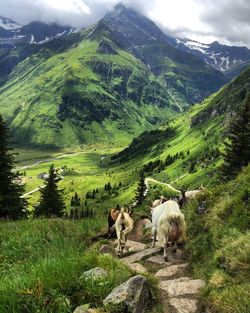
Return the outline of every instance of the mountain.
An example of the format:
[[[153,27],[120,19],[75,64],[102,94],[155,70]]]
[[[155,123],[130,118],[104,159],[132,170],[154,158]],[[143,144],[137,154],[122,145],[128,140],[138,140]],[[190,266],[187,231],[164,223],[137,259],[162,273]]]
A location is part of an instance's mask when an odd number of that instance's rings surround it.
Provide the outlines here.
[[[52,24],[48,25],[37,21],[32,22],[26,25],[22,26],[11,20],[6,18],[0,17],[0,46],[5,46],[13,47],[17,45],[24,44],[40,44],[48,41],[54,38],[68,35],[74,30],[70,27],[66,26],[60,26],[56,24]]]
[[[98,23],[79,32],[74,32],[66,36],[57,36],[58,28],[48,27],[36,22],[20,29],[21,36],[34,36],[34,42],[51,35],[56,37],[41,44],[21,44],[10,50],[0,49],[0,76],[2,83],[0,90],[0,112],[4,114],[12,131],[15,142],[20,145],[45,145],[60,147],[93,143],[126,144],[134,137],[146,129],[151,129],[159,125],[189,106],[216,91],[227,82],[223,74],[207,64],[198,57],[175,48],[171,43],[171,38],[166,36],[152,21],[131,9],[118,5]]]
[[[199,104],[192,106],[190,110],[173,119],[168,123],[153,131],[145,132],[133,140],[128,147],[112,157],[112,162],[120,163],[124,166],[129,167],[132,163],[136,169],[143,167],[146,175],[151,176],[160,181],[171,182],[179,186],[185,186],[193,189],[201,184],[207,185],[214,185],[216,181],[216,176],[218,173],[218,167],[221,163],[221,157],[220,152],[223,142],[227,135],[228,126],[235,113],[240,107],[246,99],[249,92],[250,80],[250,67],[249,67],[229,84]]]
[[[181,106],[200,101],[212,93],[216,91],[227,82],[227,81],[222,73],[214,69],[198,57],[174,47],[173,43],[174,39],[163,33],[156,24],[144,16],[132,9],[128,8],[120,4],[115,7],[113,11],[107,14],[104,20],[111,29],[119,33],[119,38],[126,49],[134,54],[138,58],[147,65],[154,74],[158,76],[166,87],[171,93],[174,100]]]
[[[250,64],[250,51],[247,47],[243,47],[223,45],[216,41],[210,44],[206,44],[195,41],[188,39],[178,39],[177,37],[175,46],[179,49],[187,52],[197,56],[216,69],[224,73],[227,77],[232,78],[239,74],[242,70]]]
[[[0,31],[3,30],[11,31],[21,28],[22,26],[14,21],[8,18],[6,18],[2,16],[0,16]]]
[[[64,38],[55,39],[41,46],[39,50],[18,64],[11,73],[7,82],[1,87],[0,92],[1,113],[5,115],[12,130],[15,142],[24,145],[50,145],[62,147],[94,142],[96,143],[109,142],[121,143],[125,144],[134,136],[147,128],[151,128],[176,113],[179,109],[171,98],[166,89],[146,65],[120,46],[109,29],[104,22],[100,22],[80,33],[76,33]]]

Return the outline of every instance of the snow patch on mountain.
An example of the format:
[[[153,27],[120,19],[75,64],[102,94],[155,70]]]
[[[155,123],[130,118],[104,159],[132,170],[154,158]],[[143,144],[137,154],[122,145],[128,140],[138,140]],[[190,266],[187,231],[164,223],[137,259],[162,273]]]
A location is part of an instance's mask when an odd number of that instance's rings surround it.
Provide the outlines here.
[[[0,17],[0,27],[1,27],[7,30],[15,30],[20,28],[23,27],[10,19],[6,18],[5,18],[1,16]]]

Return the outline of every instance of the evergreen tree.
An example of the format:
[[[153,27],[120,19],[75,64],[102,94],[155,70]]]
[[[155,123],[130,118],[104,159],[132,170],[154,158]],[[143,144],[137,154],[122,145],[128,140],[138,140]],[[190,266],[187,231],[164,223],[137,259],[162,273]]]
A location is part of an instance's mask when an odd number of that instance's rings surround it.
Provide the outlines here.
[[[61,217],[63,214],[63,210],[65,206],[62,195],[62,190],[59,190],[57,184],[56,177],[56,173],[53,165],[52,164],[49,170],[49,176],[45,186],[40,192],[41,192],[40,203],[38,207],[36,208],[36,212],[37,216],[48,216],[46,217],[56,216]]]
[[[224,158],[224,162],[221,168],[221,175],[223,180],[228,180],[232,179],[239,173],[242,168],[250,163],[250,92],[246,99],[246,100],[237,113],[231,124],[229,128],[229,137],[228,135],[229,142],[225,142],[225,153],[223,154]]]
[[[135,199],[139,205],[140,204],[141,204],[145,196],[145,192],[147,188],[146,184],[145,183],[145,179],[143,170],[142,172],[141,170],[138,184],[136,191],[136,194]]]
[[[0,218],[11,218],[16,219],[21,218],[26,216],[26,206],[27,202],[21,198],[24,192],[24,186],[19,185],[14,181],[17,177],[17,173],[13,172],[14,166],[14,155],[11,148],[9,146],[9,130],[6,125],[1,115],[0,116]]]

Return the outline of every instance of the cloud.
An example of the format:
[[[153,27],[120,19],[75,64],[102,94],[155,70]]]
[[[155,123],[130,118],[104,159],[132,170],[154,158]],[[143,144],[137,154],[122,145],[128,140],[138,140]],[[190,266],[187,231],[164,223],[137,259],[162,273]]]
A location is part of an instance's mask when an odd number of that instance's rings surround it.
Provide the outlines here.
[[[227,41],[231,43],[242,44],[246,44],[250,47],[250,0],[218,0],[214,1],[204,0],[198,0],[203,3],[204,10],[200,18],[211,28],[214,35],[219,39]]]
[[[180,37],[189,37],[204,42],[210,42],[216,40],[225,43],[247,45],[250,47],[250,0],[152,0],[148,1],[144,0],[43,0],[0,0],[0,14],[13,19],[22,24],[26,24],[32,21],[37,20],[47,23],[57,23],[61,25],[69,25],[79,28],[87,26],[94,23],[101,18],[116,4],[120,2],[135,9],[139,12],[146,15],[154,21],[166,31],[169,35]]]

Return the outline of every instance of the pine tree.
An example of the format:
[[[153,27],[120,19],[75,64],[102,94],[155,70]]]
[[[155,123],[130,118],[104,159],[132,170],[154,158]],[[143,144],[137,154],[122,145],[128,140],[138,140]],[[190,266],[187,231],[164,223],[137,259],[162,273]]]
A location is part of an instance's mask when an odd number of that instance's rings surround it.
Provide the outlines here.
[[[145,192],[147,188],[146,184],[145,183],[145,179],[143,170],[142,172],[141,170],[138,184],[136,191],[136,194],[135,199],[137,202],[137,204],[141,204],[145,196]]]
[[[246,166],[250,163],[250,92],[246,99],[246,100],[237,113],[231,124],[229,128],[229,137],[228,135],[229,142],[225,142],[225,153],[223,154],[224,158],[224,162],[221,168],[221,176],[223,180],[228,180],[232,179],[237,176],[241,169]]]
[[[40,203],[38,207],[36,209],[36,215],[39,216],[48,216],[46,217],[56,216],[61,217],[63,214],[63,210],[65,206],[62,195],[62,190],[59,190],[57,185],[56,178],[56,173],[53,165],[52,164],[49,170],[49,176],[45,186],[40,192],[41,192]]]
[[[17,177],[17,173],[13,171],[15,163],[14,160],[14,155],[11,148],[9,146],[9,130],[6,125],[1,115],[0,116],[0,218],[9,218],[16,219],[26,217],[26,206],[27,202],[23,199],[21,197],[24,192],[24,186],[19,185],[14,181]]]

